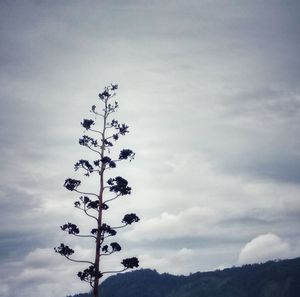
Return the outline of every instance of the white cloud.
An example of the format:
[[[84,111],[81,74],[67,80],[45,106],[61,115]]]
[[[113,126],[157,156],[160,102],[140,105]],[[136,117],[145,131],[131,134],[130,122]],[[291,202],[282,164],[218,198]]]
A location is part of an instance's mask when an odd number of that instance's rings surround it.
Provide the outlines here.
[[[152,218],[134,226],[134,229],[124,234],[124,237],[129,240],[138,241],[146,239],[168,239],[188,236],[189,237],[193,237],[209,233],[208,232],[207,225],[210,225],[214,222],[216,222],[217,215],[216,211],[210,208],[202,207],[193,207],[182,211],[177,214],[172,214],[167,212],[163,212],[159,217]]]
[[[196,254],[192,249],[182,248],[178,250],[170,251],[166,252],[160,255],[150,254],[143,254],[139,255],[139,258],[141,267],[149,268],[154,269],[162,273],[167,271],[176,274],[189,273],[190,271],[191,262],[195,262],[194,258]]]
[[[239,264],[256,263],[264,262],[269,260],[289,258],[292,254],[291,251],[291,247],[289,243],[285,241],[276,235],[271,233],[259,235],[246,244],[241,251],[239,255],[239,259],[238,260]]]

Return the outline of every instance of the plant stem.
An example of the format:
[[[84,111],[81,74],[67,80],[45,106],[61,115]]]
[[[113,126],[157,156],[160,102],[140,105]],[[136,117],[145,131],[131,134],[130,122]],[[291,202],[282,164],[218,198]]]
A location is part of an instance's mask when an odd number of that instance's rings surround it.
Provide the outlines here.
[[[102,233],[101,229],[102,225],[102,211],[103,213],[102,205],[103,201],[104,183],[104,177],[105,165],[102,161],[101,168],[99,173],[100,179],[100,186],[98,200],[99,198],[98,215],[98,229],[96,241],[95,260],[94,266],[95,268],[96,275],[94,281],[93,289],[93,293],[94,297],[99,297],[99,275],[100,269],[99,271],[100,263],[100,255],[101,243],[102,243],[101,239]],[[103,127],[101,143],[101,160],[104,156],[105,144],[105,140],[106,124],[108,115],[107,108],[107,99],[105,102],[105,110],[103,118]]]

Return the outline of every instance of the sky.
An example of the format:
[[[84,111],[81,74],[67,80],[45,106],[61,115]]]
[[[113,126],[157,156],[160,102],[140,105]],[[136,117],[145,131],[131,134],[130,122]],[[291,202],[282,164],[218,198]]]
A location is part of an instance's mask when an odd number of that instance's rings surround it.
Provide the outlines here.
[[[84,266],[66,261],[52,250],[62,242],[74,248],[78,258],[89,258],[93,253],[93,243],[86,239],[77,240],[60,231],[59,226],[69,221],[88,231],[90,221],[72,206],[79,196],[64,189],[63,184],[66,178],[80,176],[72,169],[77,160],[92,157],[77,141],[84,131],[80,125],[83,118],[91,118],[89,111],[93,104],[99,104],[98,93],[107,85],[114,82],[119,85],[117,97],[120,107],[116,118],[130,126],[130,134],[120,140],[118,148],[130,148],[136,152],[136,160],[119,165],[112,174],[127,178],[132,188],[132,195],[113,202],[105,217],[112,225],[120,221],[125,213],[135,212],[141,219],[139,223],[119,232],[116,238],[123,248],[121,253],[106,260],[104,267],[119,269],[121,258],[138,256],[142,267],[175,274],[186,274],[282,258],[300,257],[300,140],[299,136],[300,118],[300,4],[297,0],[232,1],[129,0],[101,1],[16,1],[0,0],[0,101],[1,178],[0,183],[0,295],[6,297],[60,297],[90,290],[88,286],[77,278],[76,273]],[[84,187],[91,189],[97,187],[96,180],[82,178]]]

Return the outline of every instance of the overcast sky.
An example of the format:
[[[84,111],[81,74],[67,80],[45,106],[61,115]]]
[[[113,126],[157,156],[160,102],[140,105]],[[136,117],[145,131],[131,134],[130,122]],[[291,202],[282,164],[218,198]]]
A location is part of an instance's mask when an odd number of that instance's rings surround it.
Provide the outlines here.
[[[120,258],[138,256],[142,267],[177,274],[183,274],[281,258],[299,257],[300,229],[300,140],[299,135],[300,113],[300,5],[298,0],[230,1],[170,1],[117,0],[112,1],[16,1],[0,0],[1,61],[0,82],[1,113],[0,246],[0,295],[6,297],[60,297],[89,290],[88,285],[77,279],[76,272],[84,267],[67,261],[53,252],[53,247],[64,242],[75,248],[79,257],[89,257],[93,247],[87,240],[74,240],[60,231],[59,226],[69,221],[87,229],[87,220],[72,206],[77,197],[62,187],[66,177],[77,177],[73,170],[74,163],[88,155],[77,139],[82,135],[81,119],[88,117],[91,106],[98,103],[97,95],[105,85],[118,82],[119,120],[128,124],[131,133],[120,141],[121,147],[134,149],[137,159],[118,167],[113,174],[124,176],[133,188],[132,195],[113,203],[107,215],[108,222],[118,222],[126,212],[136,212],[141,219],[140,223],[121,232],[117,239],[124,248],[120,256],[112,257],[105,265],[110,268],[119,268]],[[96,184],[91,180],[84,184],[91,189]]]

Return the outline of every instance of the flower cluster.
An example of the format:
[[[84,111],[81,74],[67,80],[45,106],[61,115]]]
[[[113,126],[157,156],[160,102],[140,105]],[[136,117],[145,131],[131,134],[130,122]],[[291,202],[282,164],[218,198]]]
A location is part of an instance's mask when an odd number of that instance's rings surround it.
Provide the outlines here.
[[[93,172],[94,169],[92,165],[86,160],[81,159],[81,160],[78,161],[74,166],[75,171],[76,171],[80,168],[82,168],[88,172],[84,175],[89,176],[89,174]]]
[[[80,202],[81,201],[76,201],[74,204],[75,207],[79,208],[81,207],[81,203],[83,203],[86,209],[97,209],[99,205],[99,200],[91,200],[89,197],[85,196],[81,196],[79,199],[82,201]]]
[[[109,236],[114,236],[118,233],[108,225],[104,223],[103,223],[100,230],[101,230],[102,235],[105,236],[107,234]]]
[[[81,181],[79,180],[77,180],[69,178],[65,180],[64,187],[70,191],[73,191],[77,189],[77,188],[81,183]]]
[[[92,128],[90,127],[96,123],[92,120],[90,119],[83,119],[83,123],[82,121],[81,124],[86,130],[90,130],[88,129]]]
[[[70,234],[71,234],[75,235],[80,233],[80,231],[78,227],[76,227],[78,226],[69,222],[68,223],[61,226],[60,225],[61,230],[66,231]]]
[[[106,156],[105,156],[100,160],[104,165],[108,165],[110,168],[114,168],[116,167],[116,163],[113,161],[112,161],[110,157]]]
[[[132,150],[128,149],[123,149],[122,151],[121,149],[119,156],[119,160],[125,160],[129,159],[130,161],[134,159],[135,155],[135,154]]]
[[[97,140],[93,139],[93,138],[86,135],[83,135],[82,138],[79,139],[79,144],[83,146],[92,147],[99,147]]]
[[[107,127],[110,128],[114,128],[119,132],[116,134],[126,135],[124,134],[129,133],[129,126],[123,123],[124,124],[120,124],[117,120],[113,119],[110,123],[107,124]],[[114,136],[114,138],[115,140],[119,139],[117,135],[116,139],[115,138]]]
[[[107,182],[110,187],[109,186],[110,191],[122,196],[125,195],[131,194],[131,187],[128,187],[128,181],[125,179],[119,176],[118,176],[114,178],[110,178]]]
[[[96,271],[95,267],[93,264],[86,269],[82,271],[78,272],[77,276],[83,281],[91,282],[96,276],[100,278],[104,275],[100,272]]]
[[[101,252],[108,253],[117,252],[121,251],[121,247],[117,242],[113,242],[109,245],[111,246],[111,251],[109,251],[109,247],[108,245],[104,245],[101,250],[103,251]]]
[[[128,258],[124,259],[121,263],[125,268],[125,269],[129,269],[129,268],[131,269],[137,267],[135,268],[139,267],[139,260],[135,257],[131,257],[133,258]]]
[[[132,223],[137,222],[140,220],[138,216],[136,214],[132,213],[130,214],[126,214],[123,219],[122,222],[123,223],[127,225],[131,225]]]
[[[65,246],[62,242],[59,247],[55,248],[54,247],[55,252],[67,257],[73,254],[74,252],[74,250],[73,250],[66,245]]]

